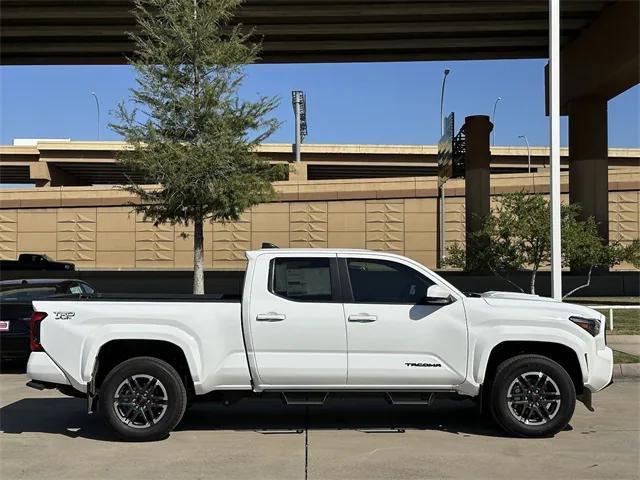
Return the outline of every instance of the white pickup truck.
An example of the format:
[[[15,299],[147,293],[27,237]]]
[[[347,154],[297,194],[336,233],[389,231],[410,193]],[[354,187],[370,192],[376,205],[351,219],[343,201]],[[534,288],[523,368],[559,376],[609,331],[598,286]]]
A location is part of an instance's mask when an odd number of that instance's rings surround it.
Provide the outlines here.
[[[328,395],[380,392],[392,403],[429,403],[441,394],[476,397],[503,429],[516,436],[550,436],[564,428],[571,418],[578,398],[591,410],[591,394],[611,384],[612,352],[605,344],[603,316],[592,309],[531,295],[503,292],[466,295],[416,261],[397,255],[361,250],[317,249],[264,249],[249,252],[242,299],[227,299],[221,296],[175,296],[156,299],[84,294],[34,302],[30,358],[28,368],[29,385],[36,388],[57,388],[66,394],[87,397],[89,412],[98,410],[119,436],[131,440],[163,439],[179,423],[189,402],[201,395],[227,402],[245,397],[277,393],[289,404],[322,404]]]

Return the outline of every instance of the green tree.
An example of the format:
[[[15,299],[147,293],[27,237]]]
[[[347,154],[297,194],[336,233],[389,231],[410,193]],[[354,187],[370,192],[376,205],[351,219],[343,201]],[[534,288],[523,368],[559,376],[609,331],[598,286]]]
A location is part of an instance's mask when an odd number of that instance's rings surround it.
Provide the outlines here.
[[[157,225],[163,223],[193,225],[194,253],[193,293],[204,294],[203,249],[203,225],[205,221],[235,221],[248,207],[274,198],[273,180],[282,178],[283,170],[275,168],[255,153],[255,147],[278,129],[279,123],[268,115],[278,104],[276,97],[260,97],[252,101],[239,98],[239,88],[244,78],[243,66],[253,63],[258,56],[261,46],[250,41],[251,32],[245,32],[229,23],[242,0],[136,0],[134,14],[139,29],[131,37],[135,43],[135,54],[130,61],[137,73],[137,87],[131,90],[132,109],[121,103],[116,113],[119,122],[110,126],[130,144],[118,157],[125,169],[145,179],[143,186],[130,180],[124,188],[140,197],[132,208]]]
[[[447,265],[472,271],[477,270],[488,270],[507,281],[522,291],[520,287],[509,279],[509,275],[517,271],[529,269],[530,273],[529,290],[533,294],[535,290],[537,274],[541,268],[549,266],[551,260],[550,207],[545,197],[539,194],[526,194],[521,192],[505,194],[498,205],[485,220],[481,229],[470,236],[471,245],[482,245],[482,248],[465,248],[456,243],[448,249]],[[569,295],[580,289],[590,285],[591,275],[594,268],[600,266],[612,266],[623,261],[627,254],[625,249],[615,242],[610,245],[603,245],[597,231],[597,226],[592,216],[584,220],[580,219],[580,206],[575,204],[561,204],[562,264],[586,272],[587,276],[586,283],[568,293]]]
[[[621,255],[622,259],[627,262],[631,264],[635,269],[640,269],[640,239],[635,239],[625,247],[621,247],[623,248]]]

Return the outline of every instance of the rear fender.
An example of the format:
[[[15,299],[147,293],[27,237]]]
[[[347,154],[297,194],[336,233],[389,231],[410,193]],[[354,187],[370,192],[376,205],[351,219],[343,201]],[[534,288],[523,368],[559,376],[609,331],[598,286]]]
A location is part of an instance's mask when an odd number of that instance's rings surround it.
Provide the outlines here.
[[[83,383],[87,383],[91,381],[100,349],[110,341],[119,340],[155,340],[169,342],[179,347],[184,353],[192,379],[196,384],[200,383],[202,374],[202,365],[199,345],[194,338],[178,328],[172,326],[148,324],[143,325],[137,324],[117,324],[102,326],[97,333],[87,338],[83,346],[81,355],[82,367],[81,375]]]

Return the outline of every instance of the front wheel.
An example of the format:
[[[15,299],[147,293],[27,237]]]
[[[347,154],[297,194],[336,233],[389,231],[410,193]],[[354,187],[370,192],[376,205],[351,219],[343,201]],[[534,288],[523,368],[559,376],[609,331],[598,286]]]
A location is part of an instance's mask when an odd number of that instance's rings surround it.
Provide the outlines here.
[[[567,426],[574,412],[576,399],[575,387],[571,378],[565,369],[555,361],[540,355],[519,355],[505,361],[498,366],[490,392],[490,407],[493,418],[504,430],[513,435],[527,437],[542,437],[555,435]]]
[[[165,361],[152,357],[137,357],[125,361],[113,368],[104,380],[99,393],[99,408],[107,423],[122,439],[133,441],[150,441],[165,438],[181,420],[187,404],[187,392],[179,375],[173,367]]]

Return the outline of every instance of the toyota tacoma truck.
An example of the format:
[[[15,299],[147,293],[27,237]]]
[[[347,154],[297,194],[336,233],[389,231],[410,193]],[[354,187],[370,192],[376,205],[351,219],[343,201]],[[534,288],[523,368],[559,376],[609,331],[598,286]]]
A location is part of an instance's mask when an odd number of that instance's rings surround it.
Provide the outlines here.
[[[248,264],[241,298],[190,295],[162,297],[86,294],[35,301],[31,327],[31,353],[28,365],[29,385],[36,388],[59,388],[63,393],[86,397],[89,412],[98,411],[119,436],[130,441],[163,439],[180,422],[189,403],[202,396],[228,403],[249,396],[279,395],[288,404],[322,404],[329,395],[378,393],[394,404],[426,404],[443,396],[474,397],[502,429],[515,436],[550,436],[567,427],[578,399],[592,411],[591,394],[611,384],[613,351],[605,345],[604,316],[591,309],[533,295],[505,292],[465,294],[421,264],[399,255],[362,250],[265,248],[247,253]]]

